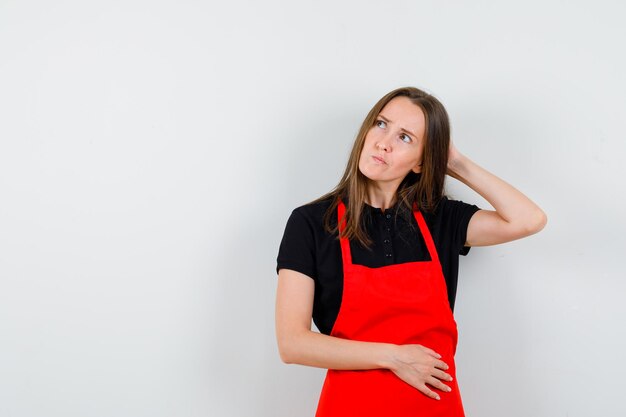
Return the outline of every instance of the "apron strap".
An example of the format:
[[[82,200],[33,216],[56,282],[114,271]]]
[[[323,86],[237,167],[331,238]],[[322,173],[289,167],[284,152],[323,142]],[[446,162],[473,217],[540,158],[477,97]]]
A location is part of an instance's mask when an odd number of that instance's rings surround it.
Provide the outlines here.
[[[349,242],[347,238],[341,236],[340,242],[343,260],[344,264],[352,264],[352,260]],[[338,221],[340,233],[341,233],[345,230],[346,224],[345,219],[343,219],[345,212],[345,206],[341,198],[339,198],[338,209]]]
[[[432,261],[440,264],[437,251],[433,240],[430,232],[425,221],[421,212],[417,208],[415,202],[413,205],[413,212],[421,233],[424,239]]]

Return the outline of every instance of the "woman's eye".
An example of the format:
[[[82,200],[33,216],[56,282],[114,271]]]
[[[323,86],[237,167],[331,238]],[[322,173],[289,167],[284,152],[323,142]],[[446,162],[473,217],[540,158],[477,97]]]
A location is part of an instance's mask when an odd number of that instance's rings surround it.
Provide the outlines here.
[[[410,143],[412,142],[412,138],[409,136],[405,134],[404,134],[400,136],[400,138],[401,140],[406,143]],[[385,128],[386,126],[386,122],[382,120],[376,120],[375,125],[381,128]],[[382,123],[382,127],[381,125]]]

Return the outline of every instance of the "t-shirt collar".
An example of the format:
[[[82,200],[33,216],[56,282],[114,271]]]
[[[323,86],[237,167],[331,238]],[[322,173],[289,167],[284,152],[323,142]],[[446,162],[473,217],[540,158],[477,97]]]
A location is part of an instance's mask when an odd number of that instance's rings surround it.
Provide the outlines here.
[[[398,208],[405,207],[399,203],[401,202],[397,198],[396,201],[392,206],[387,208],[384,212],[385,214],[389,213],[393,214],[400,209]],[[364,211],[374,214],[375,213],[382,213],[381,209],[372,206],[366,202],[364,202]],[[342,200],[347,207],[349,199],[348,196],[343,196]],[[400,211],[405,211],[404,209]]]

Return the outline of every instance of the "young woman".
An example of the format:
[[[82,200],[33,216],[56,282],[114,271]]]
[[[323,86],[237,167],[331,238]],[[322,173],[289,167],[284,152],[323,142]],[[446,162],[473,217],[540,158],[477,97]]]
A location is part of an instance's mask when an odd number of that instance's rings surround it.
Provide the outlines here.
[[[457,329],[453,314],[459,255],[466,255],[470,247],[500,244],[534,234],[543,228],[547,220],[543,211],[521,192],[476,164],[458,151],[450,141],[450,126],[445,108],[435,97],[416,88],[406,87],[392,91],[380,99],[366,117],[357,136],[343,177],[334,190],[314,201],[294,209],[287,223],[277,259],[278,283],[276,305],[276,335],[282,361],[328,369],[317,408],[316,417],[421,416],[464,416],[463,408],[456,380],[454,356],[457,342]],[[461,181],[486,199],[496,210],[486,210],[444,197],[444,183],[446,174]],[[321,332],[311,331],[311,318]]]

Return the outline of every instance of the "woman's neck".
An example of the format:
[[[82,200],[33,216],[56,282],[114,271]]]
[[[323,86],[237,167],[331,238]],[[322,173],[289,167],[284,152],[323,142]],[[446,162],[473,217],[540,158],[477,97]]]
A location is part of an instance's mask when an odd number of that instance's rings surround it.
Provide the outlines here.
[[[369,205],[375,208],[382,209],[380,210],[384,212],[388,208],[392,207],[396,202],[396,193],[397,187],[386,189],[384,189],[379,186],[370,186],[368,188],[366,200]]]

